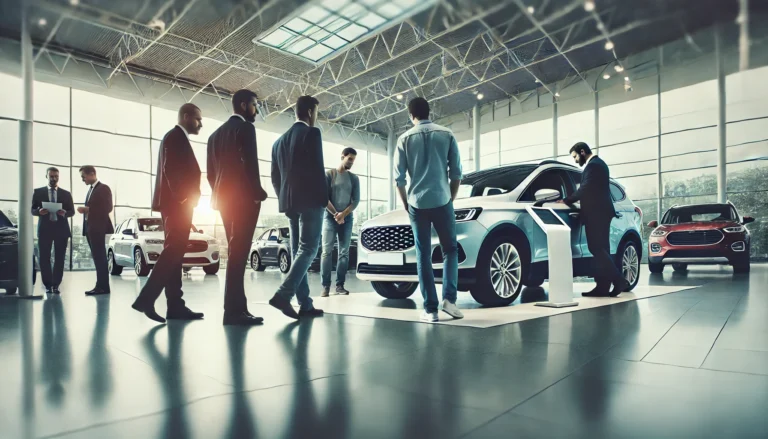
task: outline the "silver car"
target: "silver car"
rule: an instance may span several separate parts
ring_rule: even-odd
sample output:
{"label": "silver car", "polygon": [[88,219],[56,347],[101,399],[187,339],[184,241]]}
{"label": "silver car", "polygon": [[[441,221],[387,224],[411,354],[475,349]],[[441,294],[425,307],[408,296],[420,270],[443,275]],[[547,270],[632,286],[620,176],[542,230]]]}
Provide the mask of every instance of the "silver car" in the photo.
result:
{"label": "silver car", "polygon": [[[468,174],[463,181],[454,205],[459,258],[459,291],[469,291],[478,303],[488,306],[503,306],[512,303],[518,296],[524,286],[538,287],[548,278],[548,253],[546,236],[524,207],[531,205],[550,207],[570,225],[574,277],[593,276],[592,256],[588,249],[584,228],[579,220],[578,205],[570,206],[553,202],[574,192],[581,182],[581,169],[548,159],[538,164],[524,164],[500,167]],[[407,211],[399,209],[369,220],[361,228],[358,254],[357,277],[370,282],[377,293],[386,298],[400,299],[409,297],[418,287],[417,260],[414,239]],[[611,250],[617,266],[633,289],[639,278],[642,244],[641,236],[642,212],[627,196],[623,187],[611,179],[611,191],[618,217],[612,221],[610,234]],[[437,235],[432,231],[432,260],[436,282],[442,282],[442,254]]]}

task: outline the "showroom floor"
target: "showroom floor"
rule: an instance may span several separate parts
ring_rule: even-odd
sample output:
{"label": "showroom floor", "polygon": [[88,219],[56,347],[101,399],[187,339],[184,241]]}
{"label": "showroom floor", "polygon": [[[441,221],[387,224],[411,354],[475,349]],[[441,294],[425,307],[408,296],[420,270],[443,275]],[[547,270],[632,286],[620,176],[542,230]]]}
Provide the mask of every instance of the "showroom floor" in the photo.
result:
{"label": "showroom floor", "polygon": [[[768,429],[768,265],[754,265],[752,275],[734,277],[729,268],[698,268],[683,276],[667,272],[661,277],[644,277],[641,286],[697,287],[658,296],[488,328],[460,327],[345,315],[336,302],[357,296],[316,299],[317,307],[334,307],[339,313],[296,324],[261,303],[272,294],[281,279],[277,271],[246,274],[250,311],[266,318],[264,326],[248,329],[221,326],[223,276],[205,276],[197,270],[183,283],[189,307],[206,313],[205,321],[157,326],[129,308],[142,283],[133,274],[113,279],[112,297],[84,297],[82,291],[93,285],[93,272],[66,273],[62,296],[35,302],[1,299],[0,309],[0,437],[172,438],[266,438],[587,437],[762,437]],[[370,285],[352,279],[346,286],[355,293],[370,293]],[[398,307],[417,314],[418,300],[401,302]],[[313,296],[319,294],[317,274],[312,275]],[[392,307],[381,300],[377,306]]]}

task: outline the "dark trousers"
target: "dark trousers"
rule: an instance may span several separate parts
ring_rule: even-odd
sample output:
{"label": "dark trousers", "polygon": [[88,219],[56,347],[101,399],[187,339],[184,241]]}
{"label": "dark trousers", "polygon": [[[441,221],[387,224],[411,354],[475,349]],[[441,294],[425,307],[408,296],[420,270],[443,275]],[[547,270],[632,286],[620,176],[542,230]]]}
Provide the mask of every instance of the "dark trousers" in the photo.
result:
{"label": "dark trousers", "polygon": [[97,276],[96,288],[106,291],[110,291],[109,277],[106,250],[106,236],[104,233],[100,233],[88,231],[86,236],[94,263]]}
{"label": "dark trousers", "polygon": [[[57,287],[62,283],[66,252],[69,239],[68,235],[58,236],[44,236],[39,237],[38,242],[38,246],[40,254],[40,267],[42,282],[46,288]],[[51,262],[51,258],[52,248],[54,252],[54,263],[52,269]]]}
{"label": "dark trousers", "polygon": [[260,210],[260,204],[251,206],[229,206],[221,208],[221,215],[228,243],[228,258],[226,272],[224,307],[226,314],[234,314],[247,311],[247,301],[244,289],[244,277],[248,256]]}
{"label": "dark trousers", "polygon": [[185,306],[182,289],[182,265],[188,242],[194,208],[191,206],[162,212],[164,235],[164,243],[163,250],[139,296],[139,301],[153,305],[164,289],[167,301],[167,309],[180,308]]}
{"label": "dark trousers", "polygon": [[598,289],[607,291],[610,288],[611,282],[620,282],[621,276],[610,254],[610,225],[613,217],[599,217],[597,218],[589,218],[585,223],[585,229],[589,251],[593,254],[594,268],[594,276]]}

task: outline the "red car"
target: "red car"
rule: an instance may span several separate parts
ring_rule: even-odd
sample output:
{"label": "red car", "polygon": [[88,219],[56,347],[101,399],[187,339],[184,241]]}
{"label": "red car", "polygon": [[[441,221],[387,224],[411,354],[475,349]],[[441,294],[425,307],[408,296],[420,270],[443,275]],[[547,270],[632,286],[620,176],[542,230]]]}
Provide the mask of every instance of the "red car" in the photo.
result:
{"label": "red car", "polygon": [[732,203],[722,204],[707,204],[680,206],[673,206],[665,213],[660,224],[656,221],[651,221],[647,226],[655,228],[649,238],[648,266],[651,273],[661,273],[666,265],[672,265],[675,271],[682,272],[686,271],[689,264],[716,264],[733,266],[734,273],[748,273],[750,269],[750,234],[745,225],[754,221],[752,217],[740,217]]}

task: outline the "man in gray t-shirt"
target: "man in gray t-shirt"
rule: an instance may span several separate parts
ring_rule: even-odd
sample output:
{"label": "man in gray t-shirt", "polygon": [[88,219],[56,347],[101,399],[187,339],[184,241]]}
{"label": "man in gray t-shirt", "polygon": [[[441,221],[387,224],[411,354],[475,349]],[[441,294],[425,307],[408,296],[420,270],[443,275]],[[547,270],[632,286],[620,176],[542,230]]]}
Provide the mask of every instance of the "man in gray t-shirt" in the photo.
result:
{"label": "man in gray t-shirt", "polygon": [[330,292],[331,276],[334,246],[338,236],[338,255],[336,289],[337,294],[346,295],[350,293],[344,288],[345,280],[349,262],[349,250],[351,238],[353,221],[353,212],[358,206],[360,199],[360,187],[358,177],[350,171],[354,163],[357,153],[353,148],[345,148],[342,153],[341,162],[337,168],[326,171],[326,178],[329,200],[324,218],[322,244],[321,267],[321,273],[323,289],[321,297],[328,297]]}

